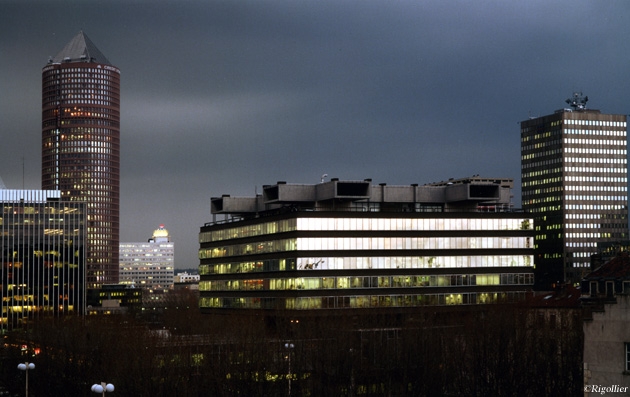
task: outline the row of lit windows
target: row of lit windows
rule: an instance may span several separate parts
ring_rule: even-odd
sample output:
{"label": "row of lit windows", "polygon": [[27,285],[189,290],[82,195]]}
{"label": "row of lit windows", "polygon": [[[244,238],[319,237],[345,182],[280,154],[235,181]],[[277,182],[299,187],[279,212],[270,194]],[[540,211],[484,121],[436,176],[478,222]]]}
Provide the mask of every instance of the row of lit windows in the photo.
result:
{"label": "row of lit windows", "polygon": [[594,182],[615,183],[613,182],[622,183],[627,183],[627,178],[623,177],[600,176],[586,175],[568,175],[563,178],[567,181],[571,182],[575,181],[580,182]]}
{"label": "row of lit windows", "polygon": [[[535,179],[527,181],[523,181],[522,186],[523,187],[528,187],[540,185],[554,184],[558,184],[562,182],[562,177],[555,177],[553,178],[549,178]],[[531,175],[525,172],[522,176],[523,179],[527,178],[531,178]]]}
{"label": "row of lit windows", "polygon": [[271,234],[294,231],[414,231],[455,230],[459,231],[466,230],[521,230],[531,228],[532,220],[528,218],[490,219],[485,218],[473,219],[447,219],[443,218],[417,219],[402,218],[398,219],[382,218],[299,218],[293,219],[269,222],[248,226],[244,226],[200,233],[199,238],[200,243]]}
{"label": "row of lit windows", "polygon": [[579,163],[570,165],[577,165],[581,163],[586,166],[592,164],[623,164],[624,166],[627,164],[627,160],[624,158],[597,157],[596,157],[567,157],[565,160],[565,164],[572,163]]}
{"label": "row of lit windows", "polygon": [[566,241],[565,246],[569,248],[590,248],[594,249],[598,246],[596,241],[588,241],[586,242],[567,242]]}
{"label": "row of lit windows", "polygon": [[579,125],[596,126],[615,127],[619,127],[626,128],[626,122],[617,121],[597,120],[572,119],[571,119],[564,119],[563,122],[568,125]]}
{"label": "row of lit windows", "polygon": [[603,173],[610,174],[614,173],[627,174],[627,168],[609,167],[583,167],[565,166],[564,169],[565,172],[588,173]]}
{"label": "row of lit windows", "polygon": [[248,244],[238,244],[212,248],[203,248],[199,250],[199,259],[226,257],[303,250],[316,251],[325,250],[392,250],[447,249],[521,249],[530,247],[530,237],[414,237],[406,238],[384,237],[352,237],[350,238],[303,238],[281,239]]}
{"label": "row of lit windows", "polygon": [[292,310],[363,308],[394,307],[408,307],[431,306],[504,303],[523,301],[527,295],[525,291],[517,292],[485,293],[472,293],[405,295],[376,295],[333,297],[307,297],[285,298],[238,298],[216,297],[200,297],[199,304],[201,308],[242,308],[253,309],[282,307]]}
{"label": "row of lit windows", "polygon": [[[78,118],[68,119],[63,119],[59,121],[61,126],[67,125],[80,124],[89,124],[102,125],[114,127],[120,127],[117,121],[104,120],[102,115],[93,113],[86,117],[94,117],[92,118],[87,118],[83,117],[79,119]],[[44,123],[44,127],[49,126],[56,126],[57,122],[56,120],[52,120]],[[110,129],[105,131],[111,131]],[[114,117],[108,116],[112,118]]]}
{"label": "row of lit windows", "polygon": [[598,223],[586,224],[582,223],[578,224],[568,223],[566,225],[565,223],[565,228],[569,229],[573,228],[586,229],[598,229],[602,226]]}
{"label": "row of lit windows", "polygon": [[[568,128],[563,130],[565,134],[576,135],[587,135],[592,136],[590,135],[601,136],[611,136],[626,137],[626,130],[593,130],[573,129]],[[588,137],[587,139],[591,140]],[[625,140],[624,143],[625,145]]]}
{"label": "row of lit windows", "polygon": [[601,233],[585,233],[582,232],[578,233],[567,233],[565,234],[565,238],[569,239],[574,238],[602,238],[602,237]]}
{"label": "row of lit windows", "polygon": [[106,101],[93,100],[77,99],[68,99],[64,101],[64,103],[69,104],[90,104],[106,106],[119,106],[119,104],[117,103]]}
{"label": "row of lit windows", "polygon": [[[545,169],[522,173],[523,178],[536,178],[536,180],[545,180],[545,178],[541,178],[542,177],[546,175],[551,175],[558,174],[563,170],[560,168],[545,168]],[[553,177],[555,178],[546,178],[550,181],[554,181],[558,178]]]}
{"label": "row of lit windows", "polygon": [[565,160],[566,163],[572,163],[597,164],[597,163],[602,164],[626,164],[627,160],[624,158],[597,157],[596,157],[567,157]]}
{"label": "row of lit windows", "polygon": [[594,186],[582,185],[566,185],[564,190],[571,191],[597,191],[601,192],[620,191],[627,191],[627,186],[621,186],[599,185]]}
{"label": "row of lit windows", "polygon": [[[62,110],[64,116],[71,114],[75,115],[81,115],[89,117],[112,118],[115,116],[119,116],[119,111],[115,109],[103,108],[98,107],[80,106],[75,106],[71,107],[64,107]],[[55,117],[58,115],[59,112],[57,108],[46,111],[45,115]],[[51,115],[48,113],[52,113]]]}
{"label": "row of lit windows", "polygon": [[65,146],[58,150],[59,153],[95,153],[111,155],[116,154],[119,152],[111,149],[107,149],[94,147],[77,147],[69,148]]}
{"label": "row of lit windows", "polygon": [[[72,148],[76,148],[75,151],[80,152],[85,151],[85,148],[89,148],[93,149],[98,148],[106,148],[108,153],[111,153],[111,149],[113,145],[109,142],[100,140],[79,141],[73,140],[67,140],[62,143],[63,148],[62,151],[68,150],[72,150]],[[64,149],[68,147],[70,149]]]}
{"label": "row of lit windows", "polygon": [[[108,95],[103,95],[89,94],[81,92],[75,93],[65,94],[61,96],[62,100],[66,103],[74,103],[73,100],[77,99],[79,103],[93,104],[98,104],[109,105],[118,99],[117,97]],[[78,113],[76,114],[71,113],[70,116],[83,117],[83,114]]]}
{"label": "row of lit windows", "polygon": [[624,205],[614,204],[567,204],[564,209],[571,210],[586,210],[609,211],[617,211],[622,210],[622,211],[626,209]]}
{"label": "row of lit windows", "polygon": [[[563,139],[564,143],[568,145],[576,144],[577,145],[584,145],[579,149],[592,149],[603,150],[601,146],[611,145],[609,146],[626,146],[627,144],[626,139],[610,139],[602,140],[598,139],[582,138],[573,138],[567,137]],[[569,148],[570,149],[578,149],[574,147],[567,146],[565,148],[565,152],[570,152]],[[599,146],[599,149],[594,147]]]}
{"label": "row of lit windows", "polygon": [[117,97],[117,91],[110,87],[104,85],[100,88],[96,87],[97,89],[86,84],[70,84],[68,85],[64,85],[60,92],[62,94],[62,98],[75,96],[80,97],[90,98],[105,99],[109,99],[112,97]]}
{"label": "row of lit windows", "polygon": [[277,278],[230,280],[206,281],[199,281],[199,291],[231,291],[254,290],[292,290],[347,289],[394,288],[439,287],[464,286],[513,285],[533,285],[534,275],[530,273],[509,273],[507,274],[438,275],[394,276],[318,277]]}
{"label": "row of lit windows", "polygon": [[556,158],[548,158],[544,160],[532,162],[531,161],[527,162],[522,162],[522,165],[521,163],[523,169],[530,168],[535,168],[543,166],[549,166],[554,164],[558,164],[562,162],[562,158],[558,157],[554,157]]}
{"label": "row of lit windows", "polygon": [[425,257],[421,256],[369,257],[334,257],[300,258],[296,260],[284,259],[264,261],[255,261],[231,263],[209,264],[211,265],[201,264],[199,268],[199,275],[249,273],[254,273],[293,270],[356,270],[379,269],[416,269],[449,268],[505,267],[527,267],[533,265],[533,255],[464,255],[462,256],[445,256]]}
{"label": "row of lit windows", "polygon": [[565,201],[591,201],[595,200],[600,201],[627,201],[627,196],[620,196],[598,195],[565,195]]}
{"label": "row of lit windows", "polygon": [[565,215],[566,219],[592,219],[601,220],[606,219],[608,220],[617,219],[621,222],[625,222],[626,217],[621,214],[612,214],[606,213],[608,214],[594,213],[566,213]]}
{"label": "row of lit windows", "polygon": [[111,76],[114,73],[120,74],[119,73],[118,69],[113,67],[107,67],[103,68],[101,67],[97,68],[89,67],[66,67],[62,67],[50,70],[58,74],[59,74],[60,69],[64,77],[70,73],[78,75],[87,75],[90,73],[95,73],[101,75]]}
{"label": "row of lit windows", "polygon": [[545,194],[543,195],[548,195],[551,193],[559,192],[563,190],[561,186],[552,186],[547,188],[539,189],[535,189],[531,191],[523,191],[522,195],[525,196],[536,195]]}

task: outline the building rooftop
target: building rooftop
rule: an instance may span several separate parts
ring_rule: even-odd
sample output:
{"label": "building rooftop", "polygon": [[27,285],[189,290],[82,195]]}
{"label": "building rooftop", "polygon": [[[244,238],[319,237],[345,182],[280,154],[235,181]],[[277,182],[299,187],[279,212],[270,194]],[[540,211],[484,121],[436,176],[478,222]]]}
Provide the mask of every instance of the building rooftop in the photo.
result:
{"label": "building rooftop", "polygon": [[484,178],[476,175],[470,178],[454,179],[420,186],[416,184],[408,185],[388,185],[384,183],[373,185],[371,178],[362,181],[333,178],[329,181],[316,184],[289,184],[281,180],[274,185],[263,185],[263,192],[255,197],[231,197],[227,195],[211,198],[211,214],[237,215],[242,217],[255,216],[262,212],[282,209],[296,211],[362,211],[379,212],[478,211],[483,209],[487,211],[511,211],[511,190],[513,186],[513,180],[508,178]]}
{"label": "building rooftop", "polygon": [[630,279],[630,257],[627,251],[620,253],[614,258],[587,275],[584,280],[614,279]]}
{"label": "building rooftop", "polygon": [[49,59],[48,63],[88,62],[108,65],[112,65],[110,62],[92,42],[82,30],[54,57]]}

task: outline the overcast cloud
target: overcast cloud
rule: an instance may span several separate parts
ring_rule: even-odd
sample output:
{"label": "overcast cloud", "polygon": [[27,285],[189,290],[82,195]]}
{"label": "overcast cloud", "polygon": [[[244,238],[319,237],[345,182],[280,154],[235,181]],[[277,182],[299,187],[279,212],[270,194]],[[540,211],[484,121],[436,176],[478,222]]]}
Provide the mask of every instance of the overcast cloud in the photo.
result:
{"label": "overcast cloud", "polygon": [[[520,121],[559,110],[575,90],[590,96],[588,106],[609,113],[628,113],[630,58],[630,1],[590,1],[348,1],[193,1],[5,1],[0,1],[0,174],[8,188],[40,189],[41,169],[41,68],[81,29],[122,73],[121,241],[145,241],[159,224],[165,224],[175,242],[177,268],[197,267],[198,228],[210,220],[210,197],[252,195],[264,185],[284,181],[291,183],[317,183],[323,173],[342,179],[373,179],[374,183],[402,184],[423,183],[473,175],[514,178],[520,186]],[[515,189],[515,204],[520,206],[520,189]]]}

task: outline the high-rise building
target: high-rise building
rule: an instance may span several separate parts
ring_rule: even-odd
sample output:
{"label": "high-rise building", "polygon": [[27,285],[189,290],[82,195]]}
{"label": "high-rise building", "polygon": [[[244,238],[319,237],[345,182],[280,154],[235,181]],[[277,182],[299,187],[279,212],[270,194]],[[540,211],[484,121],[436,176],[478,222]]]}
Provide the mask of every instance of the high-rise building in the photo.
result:
{"label": "high-rise building", "polygon": [[42,189],[59,190],[63,200],[87,202],[87,288],[99,288],[102,284],[118,283],[120,144],[120,70],[112,65],[83,32],[79,32],[42,70]]}
{"label": "high-rise building", "polygon": [[120,282],[142,288],[146,290],[145,299],[153,299],[173,288],[174,280],[174,243],[170,241],[170,237],[163,224],[158,229],[154,231],[152,237],[146,242],[120,242]]}
{"label": "high-rise building", "polygon": [[422,186],[372,186],[370,181],[340,181],[336,179],[315,185],[287,184],[283,182],[263,187],[263,194],[255,197],[231,197],[227,195],[211,199],[213,221],[200,229],[199,274],[200,308],[204,311],[239,309],[317,310],[362,309],[402,310],[426,306],[474,305],[517,301],[525,298],[533,283],[533,234],[531,218],[522,212],[513,211],[510,205],[511,180],[473,177]]}
{"label": "high-rise building", "polygon": [[0,328],[2,332],[23,326],[28,319],[50,315],[58,316],[66,314],[85,314],[84,266],[85,262],[85,231],[86,205],[81,202],[60,200],[60,191],[22,190],[11,190],[1,188],[0,193],[0,271],[1,285],[0,289],[1,305]]}
{"label": "high-rise building", "polygon": [[556,283],[568,282],[577,283],[590,271],[591,256],[597,253],[597,243],[622,241],[628,238],[627,158],[626,115],[603,114],[598,110],[586,109],[587,98],[576,92],[567,102],[572,107],[559,110],[552,114],[534,118],[521,122],[522,207],[534,217],[536,253],[536,288],[545,289]]}

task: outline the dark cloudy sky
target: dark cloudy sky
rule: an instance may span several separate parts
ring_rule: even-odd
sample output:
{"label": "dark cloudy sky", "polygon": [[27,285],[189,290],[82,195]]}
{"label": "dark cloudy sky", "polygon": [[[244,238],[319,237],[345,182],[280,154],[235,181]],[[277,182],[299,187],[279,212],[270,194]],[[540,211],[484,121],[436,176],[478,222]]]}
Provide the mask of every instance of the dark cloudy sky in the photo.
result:
{"label": "dark cloudy sky", "polygon": [[[0,174],[8,188],[40,189],[41,69],[81,29],[122,73],[121,241],[145,241],[159,224],[165,224],[175,242],[177,268],[197,267],[197,233],[204,222],[211,221],[210,196],[253,196],[263,185],[283,181],[291,183],[317,183],[323,173],[342,179],[373,179],[374,183],[419,184],[475,174],[493,177],[511,177],[520,185],[519,121],[561,109],[574,90],[589,95],[589,106],[611,114],[630,112],[630,2],[626,0],[588,1],[490,1],[400,0],[174,1],[67,1],[0,0]],[[520,189],[515,190],[515,203],[520,206]]]}

